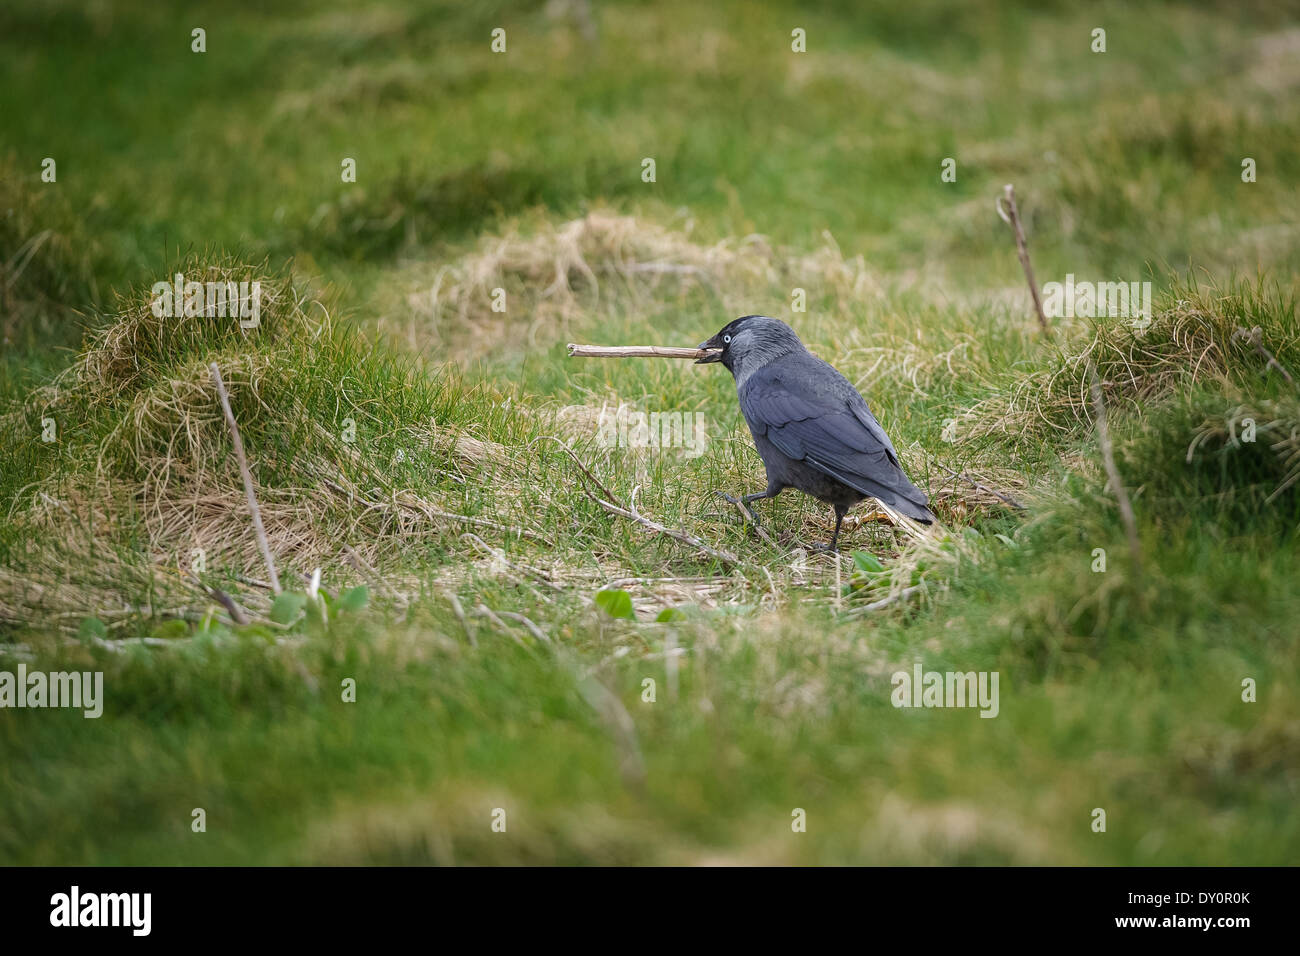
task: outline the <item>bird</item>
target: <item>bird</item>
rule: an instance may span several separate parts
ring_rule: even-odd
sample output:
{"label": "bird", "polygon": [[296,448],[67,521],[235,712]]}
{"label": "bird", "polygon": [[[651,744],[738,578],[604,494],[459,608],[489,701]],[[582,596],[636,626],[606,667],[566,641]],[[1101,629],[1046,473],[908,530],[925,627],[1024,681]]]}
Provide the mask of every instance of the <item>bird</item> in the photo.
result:
{"label": "bird", "polygon": [[[836,524],[830,543],[816,549],[835,552],[843,520],[850,507],[867,497],[924,525],[936,522],[925,494],[912,483],[902,469],[894,446],[857,389],[833,366],[809,352],[794,330],[782,320],[760,315],[746,315],[731,322],[697,348],[707,351],[694,364],[720,363],[734,375],[741,410],[766,469],[767,489],[739,499],[753,518],[749,502],[772,497],[791,487],[833,506]],[[733,504],[737,500],[721,492]]]}

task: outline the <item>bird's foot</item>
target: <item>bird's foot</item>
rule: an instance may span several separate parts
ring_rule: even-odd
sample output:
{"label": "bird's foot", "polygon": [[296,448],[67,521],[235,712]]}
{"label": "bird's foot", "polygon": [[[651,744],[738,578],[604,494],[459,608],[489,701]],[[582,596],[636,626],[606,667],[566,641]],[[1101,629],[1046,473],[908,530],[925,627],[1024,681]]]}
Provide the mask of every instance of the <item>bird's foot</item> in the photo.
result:
{"label": "bird's foot", "polygon": [[758,517],[750,506],[745,502],[722,491],[715,491],[716,495],[728,502],[739,507],[746,514],[756,527],[761,527],[761,523]]}

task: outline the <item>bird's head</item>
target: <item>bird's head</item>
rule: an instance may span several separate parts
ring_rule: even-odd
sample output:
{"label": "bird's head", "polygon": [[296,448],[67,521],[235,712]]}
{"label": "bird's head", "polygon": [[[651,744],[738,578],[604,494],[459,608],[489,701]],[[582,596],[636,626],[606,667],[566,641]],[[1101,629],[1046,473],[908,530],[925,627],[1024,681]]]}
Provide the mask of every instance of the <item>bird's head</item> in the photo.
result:
{"label": "bird's head", "polygon": [[710,339],[701,344],[698,348],[715,351],[696,360],[696,364],[721,363],[738,377],[743,369],[754,369],[781,356],[804,348],[796,333],[786,323],[774,318],[758,315],[748,315],[732,321]]}

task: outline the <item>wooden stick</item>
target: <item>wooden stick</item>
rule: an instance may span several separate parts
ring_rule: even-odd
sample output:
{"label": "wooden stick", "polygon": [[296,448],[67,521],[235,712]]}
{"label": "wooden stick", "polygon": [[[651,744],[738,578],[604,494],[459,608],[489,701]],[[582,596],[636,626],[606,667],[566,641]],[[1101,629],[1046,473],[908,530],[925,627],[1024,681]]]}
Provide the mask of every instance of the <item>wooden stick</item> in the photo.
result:
{"label": "wooden stick", "polygon": [[226,610],[235,624],[241,626],[249,625],[250,621],[246,613],[230,595],[217,588],[204,585],[200,581],[200,586],[214,599],[218,601]]}
{"label": "wooden stick", "polygon": [[699,359],[717,350],[706,350],[702,349],[652,346],[598,346],[582,345],[570,343],[567,347],[569,357],[656,357],[686,359]]}
{"label": "wooden stick", "polygon": [[248,625],[250,620],[241,606],[227,593],[217,588],[204,584],[197,574],[188,569],[182,569],[184,574],[187,574],[197,587],[210,597],[222,605],[227,611],[234,623],[241,626]]}
{"label": "wooden stick", "polygon": [[995,207],[999,217],[1013,229],[1017,246],[1017,253],[1028,282],[1035,307],[1038,320],[1044,333],[1050,337],[1051,332],[1044,310],[1028,254],[1026,241],[1019,217],[1012,184],[1006,184],[1002,195],[995,202]]}
{"label": "wooden stick", "polygon": [[240,434],[229,403],[228,396],[217,363],[213,362],[210,367],[227,424],[231,433],[234,448],[240,468],[256,536],[267,568],[273,591],[278,595],[281,591],[278,576],[263,525],[251,475]]}
{"label": "wooden stick", "polygon": [[475,631],[471,626],[465,614],[462,606],[456,594],[449,591],[444,594],[452,609],[465,631],[472,647],[477,648],[478,644]]}
{"label": "wooden stick", "polygon": [[516,621],[524,625],[533,635],[546,644],[550,644],[551,640],[549,636],[529,618],[516,612],[500,611],[496,613],[501,617]]}
{"label": "wooden stick", "polygon": [[596,503],[610,513],[629,519],[651,530],[674,539],[680,542],[703,552],[713,558],[731,566],[738,566],[742,564],[739,558],[728,551],[715,549],[696,537],[667,527],[643,516],[636,509],[634,492],[630,509],[622,508],[594,495],[584,487],[584,492]]}
{"label": "wooden stick", "polygon": [[959,473],[949,468],[935,458],[931,457],[931,461],[948,473],[951,478],[958,480],[963,480],[970,484],[976,489],[990,494],[1017,510],[1026,510],[1025,506],[1010,495],[1002,493],[985,485],[963,473]]}
{"label": "wooden stick", "polygon": [[924,591],[925,585],[919,584],[907,587],[896,593],[866,605],[855,607],[846,612],[845,616],[849,617],[869,613],[889,607]]}
{"label": "wooden stick", "polygon": [[522,639],[509,628],[505,624],[496,613],[489,608],[484,603],[479,603],[474,610],[476,614],[486,618],[494,624],[500,632],[508,636],[520,646],[529,649]]}
{"label": "wooden stick", "polygon": [[742,521],[748,521],[752,524],[756,532],[769,546],[780,549],[778,543],[764,530],[751,509],[739,499],[719,493],[724,499],[735,506],[742,516]]}

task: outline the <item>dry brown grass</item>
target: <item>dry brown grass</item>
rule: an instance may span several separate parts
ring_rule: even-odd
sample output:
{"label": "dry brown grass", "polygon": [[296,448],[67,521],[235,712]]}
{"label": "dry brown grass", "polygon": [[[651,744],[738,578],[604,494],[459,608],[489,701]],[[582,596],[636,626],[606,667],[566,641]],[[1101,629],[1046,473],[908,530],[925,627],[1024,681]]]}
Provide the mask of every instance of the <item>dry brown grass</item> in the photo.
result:
{"label": "dry brown grass", "polygon": [[[288,582],[318,566],[353,572],[353,565],[381,566],[426,541],[453,540],[468,529],[489,529],[499,537],[530,532],[487,516],[468,515],[406,487],[393,463],[360,451],[305,406],[296,375],[331,339],[328,314],[309,319],[307,296],[285,279],[263,274],[262,328],[241,330],[237,321],[201,317],[168,319],[153,315],[146,295],[125,302],[117,318],[92,339],[76,362],[0,422],[6,433],[31,429],[33,420],[49,415],[59,422],[63,461],[18,495],[8,510],[21,540],[0,572],[0,619],[75,628],[78,619],[93,614],[111,625],[142,615],[194,617],[210,604],[191,569],[210,583],[255,582],[245,599],[256,610],[267,601],[256,584],[265,574],[208,363],[219,362],[252,455],[256,489],[272,552],[291,573]],[[451,426],[428,421],[399,428],[404,447],[457,476],[494,472],[502,498],[511,502],[521,492],[504,447]],[[223,267],[208,273],[228,279],[239,271]],[[340,407],[353,385],[338,381]]]}
{"label": "dry brown grass", "polygon": [[[992,439],[1015,446],[1023,442],[1034,443],[1091,427],[1092,418],[1088,367],[1094,364],[1101,379],[1106,406],[1122,413],[1137,413],[1187,387],[1226,380],[1263,368],[1250,343],[1235,334],[1240,327],[1253,325],[1252,315],[1246,314],[1239,296],[1203,294],[1156,311],[1146,329],[1135,327],[1130,320],[1097,320],[1078,342],[1065,343],[1050,366],[1011,378],[993,395],[969,409],[957,422],[956,441],[978,443]],[[1264,344],[1276,355],[1293,355],[1300,341],[1300,332],[1274,323],[1262,331]]]}
{"label": "dry brown grass", "polygon": [[[395,308],[397,326],[385,329],[401,341],[434,347],[439,355],[473,359],[510,342],[521,348],[564,341],[579,325],[610,309],[644,313],[701,294],[717,302],[719,314],[750,312],[753,301],[787,300],[792,286],[807,287],[810,296],[833,292],[844,302],[883,296],[881,282],[860,257],[846,258],[828,235],[824,246],[805,256],[773,248],[764,237],[754,235],[707,244],[696,240],[688,227],[677,231],[637,217],[599,211],[559,225],[544,224],[528,236],[516,229],[481,242],[479,249],[431,273],[426,265],[411,270],[405,300]],[[505,289],[508,312],[492,311],[494,289]],[[527,324],[520,329],[517,316],[526,316]]]}

